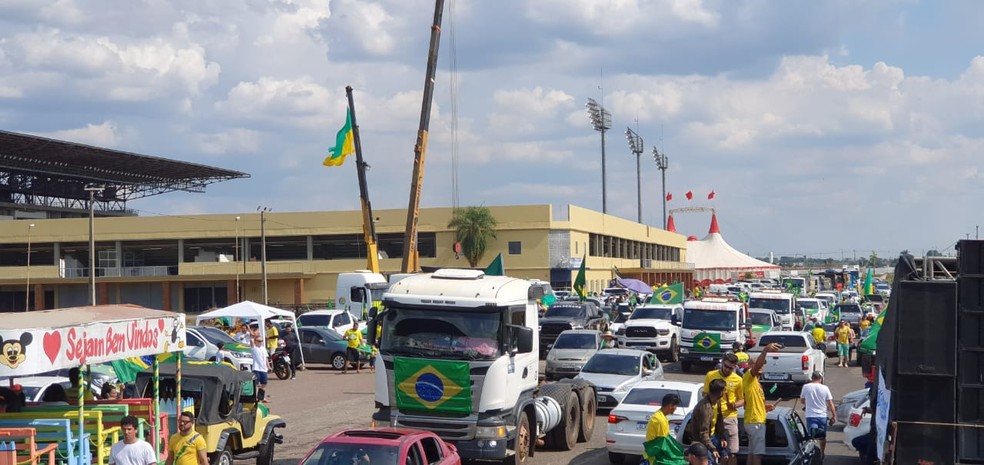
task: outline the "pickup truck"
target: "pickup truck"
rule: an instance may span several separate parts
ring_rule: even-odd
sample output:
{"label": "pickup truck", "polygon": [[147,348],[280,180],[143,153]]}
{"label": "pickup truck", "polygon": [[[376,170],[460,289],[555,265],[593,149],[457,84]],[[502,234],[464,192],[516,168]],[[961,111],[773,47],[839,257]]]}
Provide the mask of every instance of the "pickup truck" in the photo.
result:
{"label": "pickup truck", "polygon": [[549,307],[543,317],[539,319],[540,355],[545,358],[552,344],[562,332],[573,329],[600,329],[605,320],[598,306],[592,302],[585,302],[559,301]]}
{"label": "pickup truck", "polygon": [[619,346],[650,351],[664,356],[664,360],[676,363],[679,359],[680,325],[683,314],[683,305],[645,305],[637,307],[626,322],[619,338]]}
{"label": "pickup truck", "polygon": [[856,332],[859,331],[859,324],[863,314],[862,310],[860,305],[855,303],[838,303],[834,309],[834,313],[839,319],[847,321]]}
{"label": "pickup truck", "polygon": [[[755,347],[760,348],[772,343],[779,343],[782,347],[778,352],[770,353],[766,358],[766,363],[762,370],[761,381],[767,383],[802,385],[810,381],[812,372],[824,373],[825,360],[826,356],[818,347],[809,333],[790,331],[774,331],[763,334]],[[749,357],[753,360],[759,355],[754,351],[749,351]]]}

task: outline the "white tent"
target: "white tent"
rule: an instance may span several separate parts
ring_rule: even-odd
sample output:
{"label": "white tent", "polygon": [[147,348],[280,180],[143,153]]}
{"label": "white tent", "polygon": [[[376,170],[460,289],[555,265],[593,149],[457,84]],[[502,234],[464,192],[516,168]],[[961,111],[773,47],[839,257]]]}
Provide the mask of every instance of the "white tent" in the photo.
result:
{"label": "white tent", "polygon": [[700,285],[705,287],[714,283],[720,284],[735,281],[749,273],[758,277],[778,277],[780,267],[754,258],[740,252],[729,245],[724,239],[719,230],[716,215],[712,215],[711,225],[707,236],[700,240],[692,239],[687,242],[687,261],[694,264],[694,280]]}
{"label": "white tent", "polygon": [[[298,326],[296,322],[296,318],[293,312],[276,308],[250,301],[244,301],[223,308],[200,314],[196,317],[196,324],[200,324],[204,320],[221,317],[240,318],[259,320],[261,329],[263,328],[266,320],[280,317],[284,317],[290,320],[295,331]],[[303,353],[301,350],[301,363],[304,364]]]}

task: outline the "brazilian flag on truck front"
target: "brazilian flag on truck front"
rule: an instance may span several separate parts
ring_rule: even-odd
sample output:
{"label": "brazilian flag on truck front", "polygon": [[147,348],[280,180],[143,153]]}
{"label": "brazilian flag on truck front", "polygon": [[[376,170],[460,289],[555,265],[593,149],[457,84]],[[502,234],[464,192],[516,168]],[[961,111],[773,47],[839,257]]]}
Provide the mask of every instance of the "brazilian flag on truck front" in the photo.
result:
{"label": "brazilian flag on truck front", "polygon": [[694,337],[693,350],[699,352],[720,352],[720,334],[712,333],[700,333]]}
{"label": "brazilian flag on truck front", "polygon": [[470,384],[470,370],[468,362],[434,360],[399,357],[394,357],[394,372],[396,404],[399,409],[426,410],[430,411],[469,414],[472,409],[472,398]]}

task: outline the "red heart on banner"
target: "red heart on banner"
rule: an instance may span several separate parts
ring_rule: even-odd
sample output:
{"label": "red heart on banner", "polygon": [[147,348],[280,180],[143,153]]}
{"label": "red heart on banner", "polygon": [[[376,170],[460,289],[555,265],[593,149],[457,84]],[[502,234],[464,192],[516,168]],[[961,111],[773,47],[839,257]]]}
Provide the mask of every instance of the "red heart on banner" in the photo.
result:
{"label": "red heart on banner", "polygon": [[165,327],[165,322],[163,319],[159,319],[161,320],[158,320],[158,326],[160,331],[163,331]]}
{"label": "red heart on banner", "polygon": [[58,355],[61,345],[61,335],[56,331],[54,332],[45,333],[43,337],[43,349],[50,362],[54,363]]}

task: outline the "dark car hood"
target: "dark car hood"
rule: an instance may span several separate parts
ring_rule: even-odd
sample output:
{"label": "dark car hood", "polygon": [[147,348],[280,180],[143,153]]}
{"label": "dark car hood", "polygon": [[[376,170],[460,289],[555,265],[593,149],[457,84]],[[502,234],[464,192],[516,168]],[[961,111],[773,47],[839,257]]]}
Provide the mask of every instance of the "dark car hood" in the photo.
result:
{"label": "dark car hood", "polygon": [[567,323],[579,321],[583,321],[584,318],[557,317],[547,317],[543,318],[540,318],[539,321],[540,324],[552,323]]}

